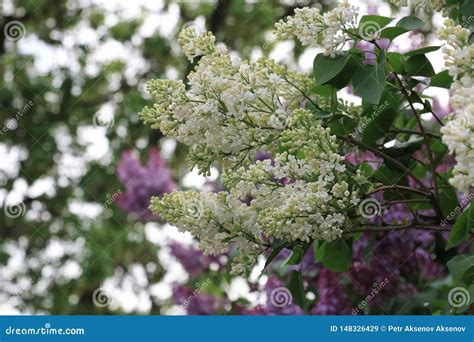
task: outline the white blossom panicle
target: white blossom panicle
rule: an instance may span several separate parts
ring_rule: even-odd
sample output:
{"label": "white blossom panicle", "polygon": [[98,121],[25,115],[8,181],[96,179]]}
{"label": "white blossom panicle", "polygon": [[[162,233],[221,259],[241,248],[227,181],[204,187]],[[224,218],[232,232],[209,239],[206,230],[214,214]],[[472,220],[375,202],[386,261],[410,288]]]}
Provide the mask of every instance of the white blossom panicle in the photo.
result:
{"label": "white blossom panicle", "polygon": [[278,154],[271,160],[258,161],[252,165],[228,172],[223,180],[234,196],[242,200],[251,199],[249,206],[256,212],[258,225],[266,236],[271,236],[293,242],[301,241],[322,240],[331,241],[341,237],[344,228],[349,226],[345,214],[347,208],[358,203],[357,192],[350,190],[344,174],[345,168],[343,163],[344,157],[337,153],[338,145],[328,129],[319,127],[308,110],[299,109],[292,115],[288,129],[282,132],[281,145],[286,151]]}
{"label": "white blossom panicle", "polygon": [[215,44],[215,38],[211,32],[205,32],[201,34],[197,34],[194,27],[189,27],[182,30],[178,37],[178,41],[181,46],[184,53],[188,59],[192,62],[194,58],[213,53],[216,49]]}
{"label": "white blossom panicle", "polygon": [[450,183],[460,191],[468,192],[469,188],[474,186],[474,83],[474,45],[468,43],[470,31],[462,26],[456,25],[452,19],[448,19],[439,34],[440,38],[447,40],[448,45],[444,49],[446,65],[454,81],[451,87],[452,94],[451,101],[451,105],[454,111],[447,119],[447,123],[441,130],[443,142],[448,146],[450,153],[454,154],[456,159],[456,164],[453,171],[454,175]]}
{"label": "white blossom panicle", "polygon": [[276,30],[275,35],[281,39],[289,39],[295,36],[303,45],[323,47],[325,54],[332,57],[342,52],[342,48],[347,41],[351,40],[346,30],[355,27],[358,14],[358,8],[351,5],[345,0],[334,9],[322,15],[317,8],[307,8],[296,9],[294,16],[288,17],[286,21],[282,20],[275,25]]}
{"label": "white blossom panicle", "polygon": [[345,230],[352,226],[347,216],[348,209],[359,203],[358,192],[350,188],[343,163],[344,157],[338,154],[338,145],[328,128],[322,128],[309,110],[297,109],[288,120],[288,125],[281,133],[278,147],[286,152],[277,153],[271,158],[224,172],[224,183],[229,191],[216,193],[178,192],[167,194],[161,199],[153,197],[150,209],[181,230],[190,232],[199,240],[201,247],[206,253],[217,254],[222,252],[231,241],[235,244],[239,257],[235,259],[233,272],[247,272],[254,264],[264,244],[262,237],[266,240],[275,238],[284,239],[290,243],[303,243],[315,240],[332,241],[341,237]]}
{"label": "white blossom panicle", "polygon": [[195,70],[189,74],[188,90],[181,81],[155,80],[148,82],[147,89],[155,101],[154,108],[145,108],[140,114],[142,119],[154,128],[158,128],[165,134],[193,147],[190,158],[193,165],[197,165],[202,173],[209,172],[211,162],[224,168],[251,161],[258,150],[270,150],[280,131],[285,127],[287,119],[295,108],[299,108],[304,98],[302,92],[307,92],[313,81],[306,75],[291,71],[271,60],[261,59],[254,63],[232,58],[224,46],[210,47],[212,40],[199,38],[210,35],[195,36],[188,34],[181,36],[181,41],[185,42],[188,56],[196,56],[197,52],[208,51],[201,58]]}
{"label": "white blossom panicle", "polygon": [[[232,58],[224,46],[210,47],[211,41],[186,32],[181,39],[186,46],[188,57],[201,57],[194,71],[190,73],[187,86],[182,81],[156,80],[148,82],[148,90],[155,102],[154,108],[145,108],[141,114],[142,119],[153,127],[185,144],[192,146],[191,163],[207,174],[212,163],[221,168],[227,191],[217,193],[188,191],[166,194],[161,198],[153,198],[149,208],[171,224],[194,235],[205,253],[216,254],[224,252],[231,242],[236,250],[232,273],[248,274],[258,257],[274,238],[284,239],[290,244],[310,243],[314,240],[332,241],[341,237],[345,230],[352,227],[347,213],[359,202],[357,191],[350,186],[344,163],[344,157],[338,153],[340,147],[328,128],[324,128],[310,110],[302,108],[306,100],[318,107],[327,108],[332,104],[315,96],[310,98],[305,95],[314,82],[306,76],[289,70],[271,60],[261,59],[254,63]],[[272,159],[257,162],[255,156],[258,151],[270,152]],[[359,111],[342,101],[339,107],[348,113]],[[349,16],[342,8],[327,21]]]}
{"label": "white blossom panicle", "polygon": [[240,200],[225,192],[214,193],[210,192],[181,191],[165,194],[161,199],[157,197],[152,198],[150,209],[154,212],[159,212],[161,217],[171,224],[175,225],[180,231],[189,232],[198,239],[200,246],[204,253],[217,255],[228,250],[230,243],[234,243],[238,253],[243,255],[234,261],[234,273],[242,274],[255,264],[257,257],[262,251],[255,211]]}

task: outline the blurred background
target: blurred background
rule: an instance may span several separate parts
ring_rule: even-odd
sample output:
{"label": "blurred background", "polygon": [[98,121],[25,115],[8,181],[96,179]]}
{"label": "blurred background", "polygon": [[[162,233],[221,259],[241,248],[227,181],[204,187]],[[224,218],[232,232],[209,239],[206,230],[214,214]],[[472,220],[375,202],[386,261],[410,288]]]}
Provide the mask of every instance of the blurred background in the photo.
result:
{"label": "blurred background", "polygon": [[[316,50],[303,48],[296,42],[274,42],[271,33],[274,23],[292,13],[295,8],[310,5],[325,9],[333,7],[338,1],[244,0],[192,1],[135,0],[0,0],[0,243],[0,314],[273,314],[299,314],[299,307],[268,305],[268,292],[285,284],[288,270],[278,267],[278,257],[269,275],[261,275],[264,260],[248,279],[230,277],[226,263],[231,253],[216,257],[202,256],[190,235],[180,233],[147,210],[149,197],[178,189],[197,188],[220,189],[218,171],[204,179],[185,165],[186,148],[140,122],[138,112],[151,102],[145,91],[145,81],[154,78],[182,79],[192,68],[181,53],[176,38],[184,24],[210,30],[233,50],[247,58],[268,56],[288,65],[310,72]],[[321,270],[309,255],[308,263],[310,291],[307,298],[318,303],[313,311],[320,314],[349,313],[354,304],[366,297],[362,291],[354,295],[354,280]],[[432,39],[433,27],[441,23],[441,16],[424,13],[428,26],[399,45],[402,51]],[[388,15],[396,11],[387,1],[350,1],[361,8],[361,12]],[[414,282],[417,290],[426,280],[408,280],[397,287],[394,279],[388,287],[387,297]],[[371,313],[388,313],[395,307],[380,297],[380,304],[370,306]],[[358,283],[368,282],[370,288],[381,282],[382,276],[359,275]],[[423,313],[423,297],[401,313]],[[441,56],[434,52],[432,60],[438,72],[443,63]],[[337,290],[340,283],[346,290]]]}

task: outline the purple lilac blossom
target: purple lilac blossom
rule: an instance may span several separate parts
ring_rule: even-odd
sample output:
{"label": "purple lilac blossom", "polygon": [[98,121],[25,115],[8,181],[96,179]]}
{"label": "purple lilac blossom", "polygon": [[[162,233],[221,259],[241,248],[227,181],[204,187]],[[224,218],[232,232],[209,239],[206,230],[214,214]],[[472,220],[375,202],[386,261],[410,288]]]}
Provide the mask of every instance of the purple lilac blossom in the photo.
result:
{"label": "purple lilac blossom", "polygon": [[376,156],[371,152],[367,151],[362,152],[358,151],[359,152],[350,153],[345,156],[345,161],[350,164],[355,165],[357,165],[363,162],[367,162],[371,167],[374,170],[382,164],[383,164],[383,159]]}
{"label": "purple lilac blossom", "polygon": [[[376,54],[374,53],[374,49],[375,45],[369,42],[361,40],[356,45],[355,43],[355,47],[364,53],[364,57],[363,64],[369,65],[373,65],[375,62],[376,58]],[[389,46],[391,42],[387,39],[380,39],[376,41],[377,45],[382,49],[386,50]]]}
{"label": "purple lilac blossom", "polygon": [[199,249],[192,246],[183,246],[182,244],[175,242],[169,243],[170,252],[180,263],[189,275],[190,278],[194,278],[203,272],[206,271],[213,262],[219,264],[219,257],[211,256],[205,256]]}
{"label": "purple lilac blossom", "polygon": [[269,159],[271,159],[271,154],[268,152],[264,152],[260,150],[259,150],[256,155],[255,158],[256,161],[261,161]]}
{"label": "purple lilac blossom", "polygon": [[237,304],[235,308],[235,312],[239,315],[257,316],[266,315],[267,315],[267,312],[265,307],[261,305],[259,305],[253,308],[247,308],[243,305]]}
{"label": "purple lilac blossom", "polygon": [[[370,295],[377,287],[377,296],[369,303],[370,307],[378,307],[383,309],[385,300],[395,297],[399,299],[407,298],[415,293],[427,282],[444,275],[443,267],[435,261],[429,251],[435,239],[434,233],[419,229],[412,229],[403,231],[392,231],[385,233],[379,233],[374,242],[370,244],[370,235],[364,234],[359,240],[354,243],[353,254],[353,263],[350,268],[349,275],[356,292],[363,297]],[[412,215],[405,204],[395,204],[384,210],[382,215],[383,221],[389,224],[401,224],[412,219]],[[372,255],[367,261],[364,255],[365,248],[371,248]]]}
{"label": "purple lilac blossom", "polygon": [[345,288],[341,283],[341,275],[328,269],[322,269],[319,274],[317,282],[317,287],[319,298],[314,309],[312,309],[311,314],[318,315],[346,315],[351,313],[351,309],[352,307],[351,302]]}
{"label": "purple lilac blossom", "polygon": [[148,207],[152,196],[159,196],[171,192],[177,187],[172,179],[171,171],[167,168],[157,149],[154,148],[150,150],[149,159],[146,165],[142,166],[137,156],[130,150],[123,152],[122,157],[117,166],[117,174],[119,179],[126,187],[124,194],[117,199],[117,204],[123,211],[132,215],[142,221],[159,221],[159,216],[152,214]]}
{"label": "purple lilac blossom", "polygon": [[428,234],[424,231],[414,229],[405,231],[393,231],[386,233],[382,233],[372,246],[373,251],[369,262],[364,259],[364,250],[369,244],[369,236],[365,235],[354,244],[354,262],[351,266],[349,274],[355,289],[363,297],[369,295],[378,284],[384,283],[377,297],[370,305],[383,307],[384,300],[394,296],[400,299],[406,298],[417,292],[420,286],[443,274],[442,267],[431,256],[428,249],[434,238],[434,234]]}

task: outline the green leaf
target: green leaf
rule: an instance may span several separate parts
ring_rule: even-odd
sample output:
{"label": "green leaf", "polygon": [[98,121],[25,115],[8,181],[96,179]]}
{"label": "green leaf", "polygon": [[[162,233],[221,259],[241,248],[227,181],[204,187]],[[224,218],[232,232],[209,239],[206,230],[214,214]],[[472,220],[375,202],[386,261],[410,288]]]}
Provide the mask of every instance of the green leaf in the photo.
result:
{"label": "green leaf", "polygon": [[329,81],[327,83],[333,86],[334,89],[337,90],[341,89],[347,86],[351,80],[356,70],[357,66],[362,64],[363,58],[363,53],[359,50],[348,50],[351,56],[349,60],[345,66],[342,70],[336,77]]}
{"label": "green leaf", "polygon": [[319,249],[321,250],[320,255],[322,263],[328,268],[334,271],[339,272],[346,272],[351,264],[352,250],[347,241],[341,238],[331,242],[323,242]]}
{"label": "green leaf", "polygon": [[377,25],[381,28],[384,27],[394,20],[394,18],[387,17],[378,15],[363,15],[359,23],[359,27],[366,24],[373,23]]}
{"label": "green leaf", "polygon": [[[407,178],[402,176],[404,175],[398,171],[393,169],[386,165],[383,165],[380,167],[374,172],[373,177],[375,180],[379,181],[384,184],[389,185],[391,185],[399,183],[402,179],[406,179]],[[384,194],[390,194],[390,191],[385,191]],[[395,193],[399,196],[398,192]]]}
{"label": "green leaf", "polygon": [[314,261],[318,262],[322,262],[324,255],[324,251],[323,246],[324,242],[322,241],[315,241],[313,245]]}
{"label": "green leaf", "polygon": [[448,269],[454,280],[460,280],[466,272],[474,266],[474,255],[458,255],[449,260],[447,264]]}
{"label": "green leaf", "polygon": [[417,55],[423,55],[427,53],[433,52],[438,50],[442,47],[440,46],[428,46],[430,47],[426,47],[415,50],[405,53],[405,56],[409,57]]}
{"label": "green leaf", "polygon": [[422,20],[415,16],[408,16],[401,19],[401,20],[397,22],[396,27],[400,27],[405,29],[408,30],[414,30],[419,29],[423,27],[425,23]]}
{"label": "green leaf", "polygon": [[300,271],[293,271],[287,284],[287,288],[289,289],[291,293],[293,298],[293,302],[300,306],[301,308],[305,309],[306,304],[304,284],[303,283],[303,277]]}
{"label": "green leaf", "polygon": [[397,73],[404,73],[405,71],[405,64],[406,60],[405,56],[399,53],[395,52],[391,52],[387,53],[387,58],[394,71]]}
{"label": "green leaf", "polygon": [[457,210],[459,210],[460,206],[455,189],[451,185],[447,185],[439,190],[439,196],[440,208],[443,215],[445,217],[455,214]]}
{"label": "green leaf", "polygon": [[462,280],[464,283],[465,284],[474,284],[474,266],[471,266],[464,272],[462,276]]}
{"label": "green leaf", "polygon": [[385,63],[378,64],[372,65],[364,65],[357,67],[356,71],[353,77],[352,82],[354,91],[357,95],[361,96],[363,100],[375,105],[379,103],[385,88],[386,75],[385,72]]}
{"label": "green leaf", "polygon": [[408,58],[406,64],[406,68],[408,75],[413,76],[417,76],[432,77],[435,73],[433,68],[428,58],[424,55],[415,55]]}
{"label": "green leaf", "polygon": [[286,245],[286,241],[277,239],[273,242],[272,243],[272,250],[270,254],[265,263],[264,270],[263,268],[264,271],[279,254],[285,247]]}
{"label": "green leaf", "polygon": [[410,31],[406,29],[401,27],[389,27],[385,28],[381,31],[380,36],[381,38],[385,38],[390,40],[394,40],[397,37],[407,32],[409,32]]}
{"label": "green leaf", "polygon": [[342,135],[346,135],[354,131],[354,130],[357,126],[357,122],[358,121],[353,118],[344,115],[337,117],[337,120],[332,121],[329,125],[329,126],[331,130],[332,134]]}
{"label": "green leaf", "polygon": [[437,164],[441,163],[446,154],[448,153],[448,149],[446,145],[441,142],[437,139],[433,139],[431,145],[431,149],[434,153],[434,163]]}
{"label": "green leaf", "polygon": [[450,77],[448,70],[445,70],[435,75],[431,78],[431,81],[430,86],[444,88],[448,89],[450,88],[453,81],[453,79],[451,75]]}
{"label": "green leaf", "polygon": [[322,85],[335,78],[344,68],[347,64],[351,58],[351,54],[347,53],[342,55],[338,55],[333,58],[325,56],[322,52],[315,57],[313,65],[314,69],[314,76],[316,81],[316,85]]}
{"label": "green leaf", "polygon": [[357,31],[359,36],[360,36],[365,40],[371,40],[374,34],[380,31],[384,27],[390,23],[394,19],[392,18],[376,15],[364,15],[361,19]]}
{"label": "green leaf", "polygon": [[456,220],[456,221],[452,228],[448,241],[446,248],[447,250],[457,246],[468,239],[470,237],[470,233],[474,226],[474,205],[471,203]]}
{"label": "green leaf", "polygon": [[471,0],[465,0],[461,5],[459,9],[460,9],[460,13],[462,14],[463,19],[465,19],[467,23],[468,21],[469,23],[470,19],[474,16],[474,2]]}
{"label": "green leaf", "polygon": [[333,93],[333,88],[331,85],[327,84],[325,85],[321,85],[313,87],[312,90],[313,93],[324,97],[331,97]]}
{"label": "green leaf", "polygon": [[300,263],[304,254],[304,250],[302,246],[301,245],[297,245],[293,247],[292,252],[292,253],[285,263],[287,265],[295,265]]}
{"label": "green leaf", "polygon": [[399,106],[401,102],[401,98],[399,94],[386,91],[382,96],[381,100],[379,105],[369,105],[364,111],[362,115],[365,119],[363,126],[366,126],[362,132],[362,143],[372,146],[376,146],[377,140],[385,136],[388,130],[391,126],[397,115]]}

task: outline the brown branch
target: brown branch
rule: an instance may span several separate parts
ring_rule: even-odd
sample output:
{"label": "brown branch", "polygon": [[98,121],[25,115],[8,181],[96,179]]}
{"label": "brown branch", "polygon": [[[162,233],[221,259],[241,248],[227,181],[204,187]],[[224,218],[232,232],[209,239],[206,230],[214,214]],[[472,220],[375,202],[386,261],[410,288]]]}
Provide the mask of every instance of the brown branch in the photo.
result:
{"label": "brown branch", "polygon": [[451,231],[451,229],[447,227],[438,226],[432,225],[422,225],[414,223],[408,223],[410,224],[400,225],[378,226],[370,226],[370,228],[365,228],[357,229],[346,232],[347,234],[352,235],[356,233],[367,232],[379,232],[396,230],[400,230],[415,229],[423,230],[446,231]]}
{"label": "brown branch", "polygon": [[375,189],[367,193],[367,195],[370,195],[381,191],[390,190],[402,190],[416,193],[422,195],[426,196],[430,196],[431,194],[427,192],[422,191],[418,189],[400,185],[386,185]]}
{"label": "brown branch", "polygon": [[391,162],[395,165],[402,171],[406,173],[412,177],[416,183],[422,187],[423,189],[428,190],[425,184],[423,184],[419,178],[415,175],[414,175],[412,171],[400,162],[381,151],[376,148],[366,145],[358,141],[351,137],[347,137],[336,135],[337,138],[347,142],[355,145],[361,148],[371,152],[378,156]]}

